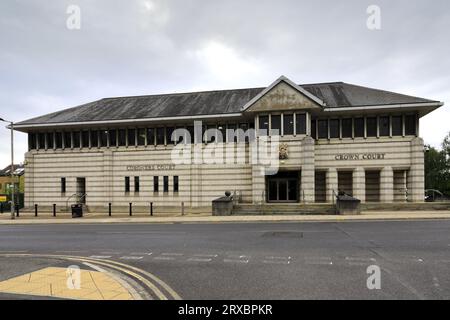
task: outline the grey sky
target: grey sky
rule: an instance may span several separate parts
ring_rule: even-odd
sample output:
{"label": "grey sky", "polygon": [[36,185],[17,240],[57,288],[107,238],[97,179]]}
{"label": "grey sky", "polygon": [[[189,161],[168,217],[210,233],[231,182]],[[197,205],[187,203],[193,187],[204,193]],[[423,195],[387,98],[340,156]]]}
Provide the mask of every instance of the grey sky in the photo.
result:
{"label": "grey sky", "polygon": [[[282,74],[299,83],[342,81],[384,89],[445,102],[446,106],[423,119],[421,123],[421,134],[427,143],[438,146],[450,128],[450,44],[448,40],[450,27],[450,4],[447,0],[419,1],[369,1],[359,0],[349,1],[174,0],[69,0],[50,1],[42,0],[6,0],[0,2],[0,116],[16,122],[105,97],[261,86],[268,85]],[[70,30],[66,28],[67,7],[72,4],[81,7],[81,30]],[[367,7],[373,4],[381,8],[381,30],[375,31],[367,29]],[[0,129],[0,168],[9,164],[9,133],[4,129]],[[26,151],[26,135],[18,133],[16,137],[16,162],[23,161],[23,155]]]}

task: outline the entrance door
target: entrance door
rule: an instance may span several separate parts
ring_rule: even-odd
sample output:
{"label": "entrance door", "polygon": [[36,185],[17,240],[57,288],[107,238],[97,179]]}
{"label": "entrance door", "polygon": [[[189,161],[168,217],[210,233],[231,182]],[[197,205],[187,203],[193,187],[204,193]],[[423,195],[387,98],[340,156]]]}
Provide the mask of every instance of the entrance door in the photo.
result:
{"label": "entrance door", "polygon": [[83,204],[86,204],[86,195],[85,197],[86,191],[86,178],[77,178],[76,186],[76,190],[78,201]]}
{"label": "entrance door", "polygon": [[299,198],[298,185],[299,184],[298,173],[296,172],[291,173],[289,172],[284,172],[274,176],[267,177],[267,201],[272,203],[281,202],[298,202]]}

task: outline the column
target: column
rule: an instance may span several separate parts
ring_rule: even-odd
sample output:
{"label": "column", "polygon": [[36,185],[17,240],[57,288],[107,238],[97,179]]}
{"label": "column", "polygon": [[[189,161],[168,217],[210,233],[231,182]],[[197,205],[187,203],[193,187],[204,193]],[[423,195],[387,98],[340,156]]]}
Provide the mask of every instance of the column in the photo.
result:
{"label": "column", "polygon": [[353,196],[358,199],[363,203],[365,202],[365,172],[364,168],[358,167],[353,172]]}
{"label": "column", "polygon": [[24,185],[24,195],[25,207],[33,207],[34,205],[34,195],[35,189],[34,191],[35,186],[34,181],[34,167],[33,156],[32,152],[27,152],[25,155],[25,166]]}
{"label": "column", "polygon": [[424,141],[420,138],[416,138],[411,141],[411,165],[408,177],[408,184],[410,189],[408,191],[408,201],[415,202],[424,202],[424,191],[425,187],[424,176]]}
{"label": "column", "polygon": [[333,203],[335,195],[336,194],[338,193],[338,176],[336,168],[329,168],[326,174],[326,201],[329,203]]}
{"label": "column", "polygon": [[[103,206],[110,202],[114,204],[113,191],[113,183],[114,185],[113,176],[113,151],[103,151],[103,172],[104,178],[103,189],[104,187],[103,193],[102,202],[94,205]],[[87,195],[94,193],[94,190],[86,190]],[[89,188],[90,186],[88,183],[87,187]],[[88,201],[89,199],[92,197],[88,197]]]}
{"label": "column", "polygon": [[394,200],[394,186],[393,171],[392,167],[386,167],[381,170],[380,177],[380,202],[385,203],[392,203]]}
{"label": "column", "polygon": [[301,202],[306,203],[315,203],[315,144],[314,140],[310,137],[306,137],[302,143],[302,158],[301,179],[300,198]]}

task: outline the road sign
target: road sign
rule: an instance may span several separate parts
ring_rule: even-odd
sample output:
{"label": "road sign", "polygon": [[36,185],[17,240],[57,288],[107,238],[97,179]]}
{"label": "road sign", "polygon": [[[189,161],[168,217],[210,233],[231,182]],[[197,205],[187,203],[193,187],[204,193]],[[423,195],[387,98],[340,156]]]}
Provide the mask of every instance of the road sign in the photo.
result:
{"label": "road sign", "polygon": [[5,202],[7,202],[7,197],[5,196],[0,196],[0,203]]}

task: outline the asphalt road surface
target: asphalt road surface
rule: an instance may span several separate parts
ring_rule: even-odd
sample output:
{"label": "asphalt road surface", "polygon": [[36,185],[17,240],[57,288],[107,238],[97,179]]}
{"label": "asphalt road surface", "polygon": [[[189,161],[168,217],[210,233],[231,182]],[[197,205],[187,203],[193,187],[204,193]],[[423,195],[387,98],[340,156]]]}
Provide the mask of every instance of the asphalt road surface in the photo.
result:
{"label": "asphalt road surface", "polygon": [[[319,223],[241,223],[219,224],[125,224],[81,225],[32,225],[0,226],[0,253],[14,253],[72,255],[117,261],[131,265],[152,273],[169,285],[184,299],[450,299],[450,220],[428,221]],[[48,262],[34,258],[22,259],[0,258],[0,281]],[[367,283],[369,266],[378,266],[381,271],[381,289],[368,290]]]}

